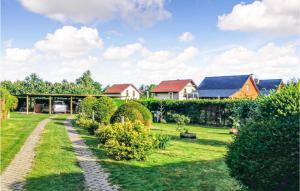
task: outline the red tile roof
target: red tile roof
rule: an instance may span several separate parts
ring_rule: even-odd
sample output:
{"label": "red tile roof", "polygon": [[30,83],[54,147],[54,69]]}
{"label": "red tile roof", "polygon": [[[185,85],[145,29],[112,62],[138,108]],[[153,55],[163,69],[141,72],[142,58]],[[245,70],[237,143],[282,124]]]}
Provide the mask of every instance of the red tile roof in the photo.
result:
{"label": "red tile roof", "polygon": [[171,92],[178,92],[182,90],[187,84],[191,82],[194,86],[196,84],[190,79],[186,79],[184,80],[171,80],[163,81],[152,90],[153,93]]}
{"label": "red tile roof", "polygon": [[132,84],[114,84],[105,91],[106,94],[117,94],[122,92],[127,88],[130,86],[131,86],[139,92],[141,92]]}

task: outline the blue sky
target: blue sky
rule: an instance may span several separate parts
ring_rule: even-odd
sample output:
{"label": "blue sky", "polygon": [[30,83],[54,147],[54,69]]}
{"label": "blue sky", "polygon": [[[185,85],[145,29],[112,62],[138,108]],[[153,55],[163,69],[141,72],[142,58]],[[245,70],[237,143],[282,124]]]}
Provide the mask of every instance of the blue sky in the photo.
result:
{"label": "blue sky", "polygon": [[[131,82],[136,84],[147,83],[157,83],[161,80],[177,78],[192,78],[199,83],[204,76],[253,73],[262,78],[284,78],[299,77],[295,71],[300,71],[298,33],[296,28],[299,22],[294,20],[300,14],[295,12],[295,5],[300,4],[295,0],[291,0],[278,11],[273,8],[281,1],[274,1],[266,0],[258,2],[250,1],[239,1],[195,0],[191,1],[169,0],[154,0],[150,6],[146,3],[135,4],[130,0],[122,1],[126,4],[111,4],[110,1],[101,0],[96,3],[92,0],[88,0],[82,5],[80,0],[50,1],[7,0],[1,1],[2,30],[1,39],[2,43],[1,70],[6,71],[0,80],[14,80],[21,79],[32,72],[36,72],[42,77],[50,81],[73,80],[86,69],[90,69],[95,79],[104,84],[121,83]],[[68,34],[70,38],[69,42],[60,41],[60,35],[67,31],[66,26],[72,27]],[[178,40],[183,33],[187,33],[193,37],[183,40]],[[69,48],[68,55],[57,56],[56,52],[62,52]],[[88,35],[92,35],[92,29],[97,31],[97,35],[90,41]],[[49,39],[45,36],[50,33],[58,38]],[[71,47],[81,46],[88,47],[84,50],[72,48]],[[14,71],[14,67],[25,68],[18,72]],[[74,44],[72,38],[73,33],[78,42]],[[83,26],[90,30],[80,33]],[[63,29],[60,34],[55,35],[55,31]],[[260,9],[267,9],[265,13],[261,13]],[[53,47],[60,43],[65,44],[58,47]],[[84,33],[79,41],[77,36]],[[184,57],[180,57],[180,55],[186,51]],[[127,54],[119,59],[120,54]],[[26,60],[27,56],[34,59]],[[57,70],[64,71],[57,74]],[[106,57],[111,52],[109,59]],[[223,14],[224,18],[220,19]],[[131,15],[134,11],[135,15]]]}

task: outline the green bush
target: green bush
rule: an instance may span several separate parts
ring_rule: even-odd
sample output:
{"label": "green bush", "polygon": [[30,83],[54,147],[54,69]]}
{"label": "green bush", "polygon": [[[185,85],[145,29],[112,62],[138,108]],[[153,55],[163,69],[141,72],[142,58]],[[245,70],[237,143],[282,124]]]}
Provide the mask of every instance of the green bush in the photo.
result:
{"label": "green bush", "polygon": [[91,96],[84,98],[79,104],[78,111],[79,109],[79,113],[80,113],[88,118],[92,119],[93,108],[95,103],[97,99],[94,97],[89,97]]}
{"label": "green bush", "polygon": [[185,115],[191,119],[191,123],[195,124],[199,124],[219,126],[232,126],[232,121],[229,117],[233,115],[238,115],[235,112],[238,107],[239,111],[238,117],[242,121],[250,116],[252,111],[256,104],[256,100],[244,99],[211,99],[189,100],[166,100],[148,99],[145,100],[137,100],[142,104],[147,107],[151,111],[160,111],[163,104],[163,115],[169,123],[169,121],[174,123],[173,119],[168,116],[168,113],[175,113]]}
{"label": "green bush", "polygon": [[167,146],[168,146],[171,139],[172,138],[168,135],[165,135],[160,134],[156,135],[156,142],[157,148],[164,150],[165,150]]}
{"label": "green bush", "polygon": [[153,122],[153,120],[152,113],[143,105],[139,103],[134,101],[131,101],[127,103],[130,104],[132,107],[137,108],[142,115],[143,117],[143,121],[144,125],[149,126],[151,126]]}
{"label": "green bush", "polygon": [[117,106],[118,107],[124,104],[125,102],[126,101],[118,98],[114,98],[113,100]]}
{"label": "green bush", "polygon": [[82,128],[86,129],[90,134],[94,134],[96,130],[99,126],[99,123],[90,119],[82,117],[78,117],[80,118],[76,119],[76,125],[77,125]]}
{"label": "green bush", "polygon": [[185,125],[190,123],[190,118],[183,115],[175,114],[173,114],[173,118],[175,122],[177,125],[177,130],[182,133],[188,133],[188,130],[186,126]]}
{"label": "green bush", "polygon": [[109,124],[111,117],[115,111],[116,109],[116,105],[112,98],[106,97],[101,97],[95,101],[93,107],[93,108],[95,115],[95,120],[102,124]]}
{"label": "green bush", "polygon": [[241,182],[251,190],[259,191],[284,190],[298,190],[299,186],[299,125],[300,107],[299,103],[300,95],[300,91],[299,84],[291,83],[278,92],[265,97],[259,98],[256,111],[251,118],[242,124],[238,134],[228,148],[229,150],[226,157],[226,164],[228,165],[231,175]]}
{"label": "green bush", "polygon": [[141,122],[137,121],[133,123],[127,120],[124,124],[118,123],[113,124],[101,127],[97,130],[96,134],[100,143],[104,145],[107,150],[108,156],[114,159],[119,160],[128,160],[132,159],[139,160],[146,160],[147,156],[152,150],[154,146],[154,140],[150,133],[149,128],[145,127]]}
{"label": "green bush", "polygon": [[9,111],[15,109],[16,109],[18,103],[18,99],[14,96],[9,93],[9,91],[3,88],[0,88],[0,110],[1,108],[0,115],[1,113],[0,119],[4,119],[3,120],[7,119]]}
{"label": "green bush", "polygon": [[135,102],[128,102],[119,107],[112,117],[111,120],[112,123],[121,122],[121,118],[122,116],[132,122],[139,121],[141,121],[144,125],[149,126],[152,124],[152,115],[150,111],[146,108],[140,104]]}

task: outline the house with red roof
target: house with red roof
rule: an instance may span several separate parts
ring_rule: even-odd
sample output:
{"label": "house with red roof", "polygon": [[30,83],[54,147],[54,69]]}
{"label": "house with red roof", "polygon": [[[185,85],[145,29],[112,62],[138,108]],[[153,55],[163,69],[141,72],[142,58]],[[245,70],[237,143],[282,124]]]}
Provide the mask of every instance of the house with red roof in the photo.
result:
{"label": "house with red roof", "polygon": [[153,96],[159,99],[167,99],[184,100],[188,99],[197,98],[197,87],[193,80],[189,79],[186,79],[182,80],[169,80],[163,81],[152,90]]}
{"label": "house with red roof", "polygon": [[139,99],[141,95],[141,92],[132,84],[115,84],[108,88],[107,88],[104,94],[111,97],[117,97],[123,99]]}

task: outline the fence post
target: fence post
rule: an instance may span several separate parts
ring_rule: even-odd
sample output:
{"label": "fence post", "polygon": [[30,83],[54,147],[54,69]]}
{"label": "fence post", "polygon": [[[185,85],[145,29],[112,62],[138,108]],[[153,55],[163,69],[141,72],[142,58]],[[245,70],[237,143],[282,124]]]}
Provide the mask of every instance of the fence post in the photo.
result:
{"label": "fence post", "polygon": [[94,122],[95,118],[94,109],[92,112],[92,119]]}
{"label": "fence post", "polygon": [[29,97],[30,96],[26,95],[26,113],[28,116],[29,112]]}
{"label": "fence post", "polygon": [[121,116],[121,124],[124,124],[125,120],[124,121],[124,116]]}

